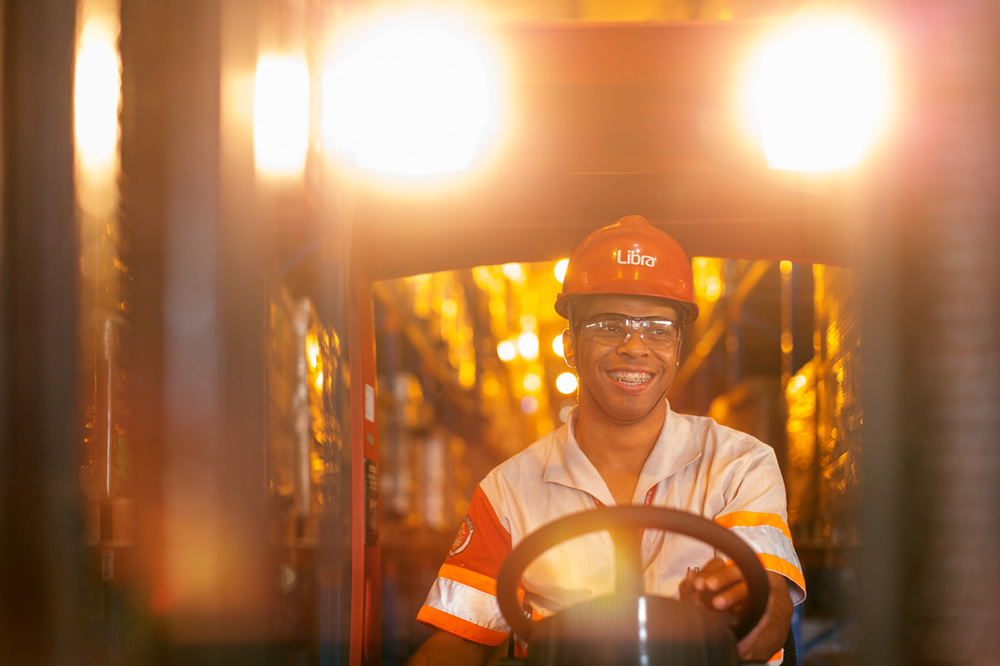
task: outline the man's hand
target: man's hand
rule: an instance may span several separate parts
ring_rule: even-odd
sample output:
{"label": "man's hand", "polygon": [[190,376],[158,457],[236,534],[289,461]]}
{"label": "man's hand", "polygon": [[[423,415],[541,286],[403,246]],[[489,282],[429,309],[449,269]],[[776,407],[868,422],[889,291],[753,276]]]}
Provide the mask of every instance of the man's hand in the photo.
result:
{"label": "man's hand", "polygon": [[[690,571],[679,587],[680,599],[690,601],[702,607],[727,613],[732,624],[747,600],[748,589],[741,571],[735,566],[715,557],[696,572]],[[738,643],[739,659],[746,661],[766,661],[783,647],[789,630],[792,614],[792,604],[787,589],[786,579],[779,574],[768,571],[767,575],[770,583],[770,595],[764,614],[754,629]]]}

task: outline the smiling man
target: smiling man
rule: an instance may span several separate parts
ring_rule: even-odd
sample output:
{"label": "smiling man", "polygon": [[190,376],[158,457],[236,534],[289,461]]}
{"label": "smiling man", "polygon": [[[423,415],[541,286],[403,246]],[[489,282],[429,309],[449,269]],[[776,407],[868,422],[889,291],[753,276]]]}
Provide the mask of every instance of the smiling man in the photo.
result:
{"label": "smiling man", "polygon": [[[589,235],[572,254],[556,309],[570,324],[563,334],[565,359],[579,375],[579,399],[566,424],[492,470],[476,489],[460,531],[417,618],[438,629],[414,656],[413,664],[483,664],[495,659],[510,630],[496,603],[496,578],[503,560],[526,535],[562,516],[602,506],[638,504],[664,507],[696,513],[731,529],[749,543],[767,571],[772,594],[760,623],[737,645],[741,660],[781,662],[794,604],[805,599],[804,581],[787,525],[785,490],[773,450],[759,440],[705,418],[674,413],[665,397],[676,373],[685,326],[696,320],[690,260],[675,240],[639,216],[626,217]],[[748,597],[740,570],[718,559],[711,546],[677,535],[645,529],[640,540],[646,594],[677,597],[727,613],[735,613]],[[535,617],[546,617],[572,604],[613,593],[614,548],[607,533],[593,533],[565,542],[539,557],[523,574],[524,608]]]}

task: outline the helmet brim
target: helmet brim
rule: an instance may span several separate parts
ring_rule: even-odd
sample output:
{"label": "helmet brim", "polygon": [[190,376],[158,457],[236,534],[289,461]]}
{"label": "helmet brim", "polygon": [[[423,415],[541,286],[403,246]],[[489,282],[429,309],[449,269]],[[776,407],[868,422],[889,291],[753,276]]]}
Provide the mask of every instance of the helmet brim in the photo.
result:
{"label": "helmet brim", "polygon": [[633,296],[638,295],[659,298],[679,310],[681,325],[687,325],[695,321],[699,314],[699,308],[695,303],[682,301],[672,298],[650,294],[648,290],[641,290],[633,292],[627,292],[622,290],[611,289],[607,290],[596,290],[586,293],[567,294],[563,293],[558,294],[554,307],[557,313],[564,318],[569,319],[571,306],[574,302],[590,296],[605,295]]}

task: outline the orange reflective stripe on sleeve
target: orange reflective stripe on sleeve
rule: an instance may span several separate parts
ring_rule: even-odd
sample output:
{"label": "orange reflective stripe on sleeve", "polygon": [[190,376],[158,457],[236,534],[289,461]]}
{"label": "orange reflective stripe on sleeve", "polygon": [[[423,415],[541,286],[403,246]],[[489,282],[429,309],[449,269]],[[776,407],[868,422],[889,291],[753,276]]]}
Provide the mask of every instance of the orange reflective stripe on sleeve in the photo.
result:
{"label": "orange reflective stripe on sleeve", "polygon": [[758,557],[765,569],[781,574],[788,578],[804,590],[805,588],[805,580],[803,575],[797,567],[782,559],[774,555],[759,553]]}
{"label": "orange reflective stripe on sleeve", "polygon": [[474,642],[486,645],[498,645],[506,639],[509,632],[492,630],[428,605],[423,605],[419,611],[417,617],[418,621],[423,622]]}
{"label": "orange reflective stripe on sleeve", "polygon": [[495,597],[496,595],[496,580],[486,575],[456,565],[445,563],[440,567],[438,575],[481,591]]}
{"label": "orange reflective stripe on sleeve", "polygon": [[[445,578],[478,590],[493,597],[497,597],[497,582],[488,576],[458,566],[447,564],[443,564],[439,570],[438,577]],[[518,585],[517,596],[519,602],[524,603],[525,592],[523,586]]]}
{"label": "orange reflective stripe on sleeve", "polygon": [[778,529],[791,541],[791,531],[779,515],[771,513],[764,513],[745,511],[738,511],[732,513],[720,516],[715,519],[716,523],[726,528],[768,526]]}
{"label": "orange reflective stripe on sleeve", "polygon": [[[805,588],[805,583],[803,575],[795,566],[776,556],[768,554],[758,553],[757,556],[764,569],[778,573],[790,579],[801,587]],[[727,565],[733,565],[734,561],[731,558],[725,561]]]}
{"label": "orange reflective stripe on sleeve", "polygon": [[496,576],[503,561],[511,550],[511,537],[481,487],[477,487],[450,551],[418,614],[418,620],[472,641],[492,645],[502,642],[510,629],[499,610],[496,597],[497,589]]}

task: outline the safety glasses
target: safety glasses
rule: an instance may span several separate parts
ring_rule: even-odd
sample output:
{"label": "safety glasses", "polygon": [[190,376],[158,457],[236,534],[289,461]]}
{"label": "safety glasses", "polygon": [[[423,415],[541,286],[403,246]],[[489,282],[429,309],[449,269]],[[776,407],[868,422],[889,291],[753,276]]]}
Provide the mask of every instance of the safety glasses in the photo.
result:
{"label": "safety glasses", "polygon": [[584,340],[608,346],[619,346],[625,344],[633,333],[637,334],[648,348],[658,350],[676,347],[680,340],[681,326],[675,321],[664,316],[634,317],[618,313],[600,313],[581,319],[577,324],[577,330]]}

